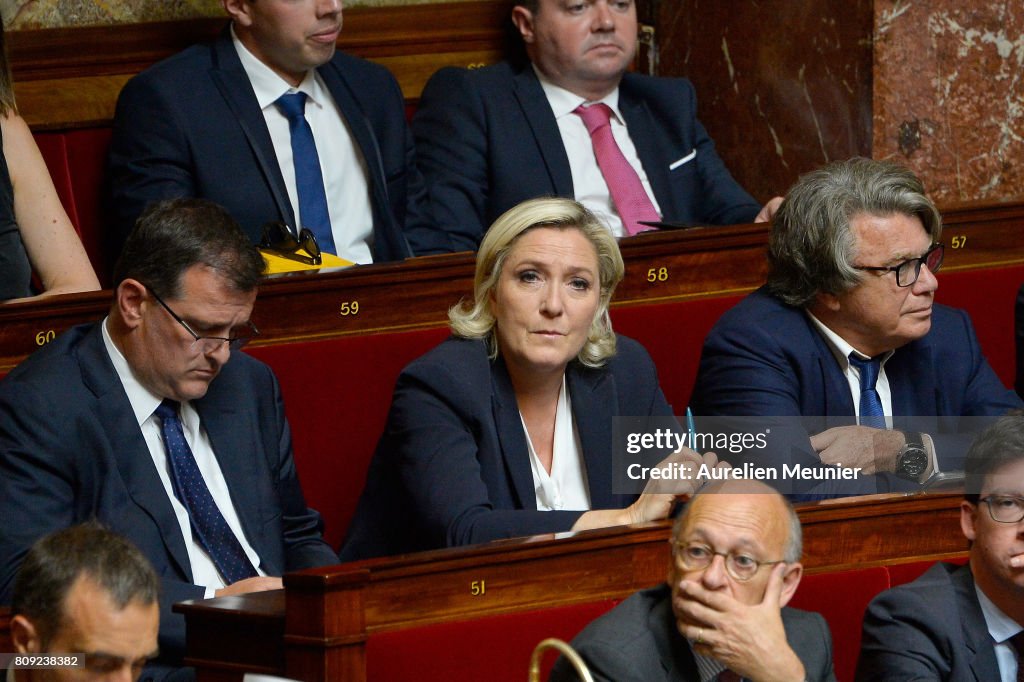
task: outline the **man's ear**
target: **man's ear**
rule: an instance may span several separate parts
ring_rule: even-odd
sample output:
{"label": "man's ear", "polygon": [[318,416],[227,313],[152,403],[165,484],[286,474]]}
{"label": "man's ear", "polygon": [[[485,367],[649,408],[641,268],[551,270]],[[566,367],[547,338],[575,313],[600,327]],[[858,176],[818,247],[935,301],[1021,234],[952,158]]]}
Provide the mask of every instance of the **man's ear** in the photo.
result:
{"label": "man's ear", "polygon": [[10,634],[13,645],[16,652],[22,654],[42,653],[42,642],[38,632],[33,623],[24,616],[20,614],[14,616],[10,622]]}
{"label": "man's ear", "polygon": [[222,0],[222,4],[224,9],[234,22],[244,27],[249,27],[252,22],[250,10],[250,0]]}
{"label": "man's ear", "polygon": [[144,306],[147,296],[147,290],[145,286],[136,280],[128,278],[122,281],[118,286],[115,293],[116,306],[123,322],[128,328],[133,329],[141,322]]}
{"label": "man's ear", "polygon": [[798,563],[788,564],[783,577],[783,583],[782,590],[780,594],[780,608],[786,606],[793,597],[802,578],[802,564]]}
{"label": "man's ear", "polygon": [[976,522],[979,507],[965,500],[961,504],[960,508],[961,512],[961,516],[960,520],[962,532],[967,539],[972,542],[976,540]]}
{"label": "man's ear", "polygon": [[839,313],[841,306],[839,298],[835,295],[830,293],[818,292],[809,307],[812,313],[815,313],[815,308],[822,309],[834,313]]}
{"label": "man's ear", "polygon": [[513,23],[519,31],[525,43],[530,44],[534,43],[534,17],[532,12],[522,5],[517,5],[513,8],[511,18]]}

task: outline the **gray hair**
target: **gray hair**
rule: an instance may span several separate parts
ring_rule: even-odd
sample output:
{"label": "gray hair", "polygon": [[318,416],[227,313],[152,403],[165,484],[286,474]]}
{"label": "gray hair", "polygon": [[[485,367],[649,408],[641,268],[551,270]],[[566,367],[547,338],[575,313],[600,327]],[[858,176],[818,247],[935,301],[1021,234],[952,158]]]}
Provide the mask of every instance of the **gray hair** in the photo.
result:
{"label": "gray hair", "polygon": [[[800,561],[803,552],[802,545],[802,526],[798,514],[790,501],[784,496],[766,487],[766,491],[751,494],[761,494],[774,496],[782,502],[787,510],[789,526],[786,542],[783,551],[783,561],[787,563],[795,563]],[[673,524],[672,537],[674,547],[685,524],[686,519],[694,501],[701,495],[708,495],[719,494],[722,485],[712,484],[703,491],[691,497]]]}
{"label": "gray hair", "polygon": [[860,214],[883,216],[901,214],[918,217],[934,243],[941,237],[941,217],[934,203],[925,195],[922,183],[909,169],[894,163],[861,158],[835,162],[802,176],[790,190],[774,218],[768,249],[769,271],[767,285],[772,293],[791,306],[804,306],[819,293],[839,294],[853,288],[861,281],[862,273],[853,267],[855,239],[851,229],[851,219]]}
{"label": "gray hair", "polygon": [[134,602],[147,605],[157,602],[159,593],[158,578],[147,560],[131,542],[94,521],[84,523],[54,532],[37,541],[28,552],[15,578],[12,601],[12,615],[20,614],[31,620],[45,645],[59,631],[64,619],[64,601],[79,577],[87,577],[105,590],[119,610]]}
{"label": "gray hair", "polygon": [[587,367],[600,367],[615,353],[616,341],[608,311],[611,298],[624,273],[624,264],[616,240],[594,214],[573,200],[560,198],[542,198],[525,201],[510,209],[497,219],[487,232],[477,253],[473,297],[471,301],[464,300],[449,310],[450,327],[455,336],[472,339],[486,339],[491,359],[497,358],[499,348],[494,333],[496,321],[490,307],[490,296],[499,281],[505,261],[517,240],[529,230],[540,227],[579,230],[597,251],[600,286],[600,301],[585,342],[577,357]]}

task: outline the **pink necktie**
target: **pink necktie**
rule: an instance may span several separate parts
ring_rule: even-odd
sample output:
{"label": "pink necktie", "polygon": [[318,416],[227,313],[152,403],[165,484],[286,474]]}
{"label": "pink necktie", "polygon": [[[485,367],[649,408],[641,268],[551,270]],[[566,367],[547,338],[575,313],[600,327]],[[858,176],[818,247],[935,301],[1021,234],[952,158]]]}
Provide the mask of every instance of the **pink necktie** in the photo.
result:
{"label": "pink necktie", "polygon": [[636,172],[623,155],[613,136],[610,124],[611,109],[605,104],[600,103],[589,106],[580,105],[572,112],[580,116],[590,135],[598,164],[627,233],[631,235],[656,228],[640,225],[638,221],[658,221],[662,218],[655,209]]}

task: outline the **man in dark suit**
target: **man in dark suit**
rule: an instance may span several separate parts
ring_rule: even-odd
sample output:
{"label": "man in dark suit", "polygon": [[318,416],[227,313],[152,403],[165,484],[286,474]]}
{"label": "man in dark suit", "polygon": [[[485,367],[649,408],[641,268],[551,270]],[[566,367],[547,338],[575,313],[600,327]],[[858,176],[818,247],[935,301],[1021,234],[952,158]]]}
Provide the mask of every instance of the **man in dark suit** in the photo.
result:
{"label": "man in dark suit", "polygon": [[961,469],[964,443],[936,448],[932,438],[913,422],[896,431],[902,417],[934,417],[995,416],[1022,405],[1019,398],[1001,384],[982,354],[966,312],[933,304],[938,282],[934,274],[942,264],[941,219],[918,179],[907,169],[891,163],[854,158],[806,175],[791,189],[775,217],[768,249],[768,283],[721,317],[705,341],[693,396],[694,411],[704,415],[833,417],[850,421],[818,433],[798,446],[811,460],[860,468],[863,474],[884,474],[879,478],[852,481],[831,492],[846,494],[917,486],[938,470]]}
{"label": "man in dark suit", "polygon": [[180,665],[184,644],[184,619],[170,611],[176,601],[280,588],[283,572],[336,562],[335,554],[321,538],[319,515],[306,507],[293,462],[290,435],[277,383],[269,368],[245,354],[230,352],[256,332],[249,319],[264,261],[225,210],[204,200],[178,199],[152,205],[139,220],[115,269],[116,295],[106,320],[72,328],[18,366],[0,384],[0,547],[0,603],[9,603],[14,574],[32,543],[44,534],[94,517],[138,546],[161,577],[160,662]]}
{"label": "man in dark suit", "polygon": [[425,87],[413,125],[419,163],[430,188],[430,205],[434,222],[449,233],[455,249],[475,250],[488,226],[502,213],[525,199],[548,195],[575,198],[605,221],[617,237],[631,234],[644,227],[622,220],[618,182],[607,178],[610,171],[578,108],[608,107],[615,148],[632,169],[636,192],[647,208],[644,219],[694,224],[733,224],[768,218],[778,201],[774,200],[759,214],[759,204],[735,182],[716,153],[712,141],[696,116],[696,99],[692,85],[684,79],[654,78],[627,72],[637,50],[637,22],[634,1],[587,0],[572,4],[554,0],[529,0],[516,5],[511,16],[524,41],[529,62],[518,66],[506,62],[475,70],[448,68],[440,70]]}
{"label": "man in dark suit", "polygon": [[[335,51],[335,43],[342,24],[341,1],[223,0],[232,23],[212,45],[195,46],[139,74],[126,85],[119,98],[110,153],[111,208],[119,246],[149,201],[184,196],[208,198],[226,207],[254,242],[261,240],[263,224],[272,221],[330,231],[334,249],[319,239],[324,250],[358,262],[399,260],[423,251],[446,251],[448,238],[432,230],[419,207],[424,194],[422,179],[413,163],[413,145],[404,116],[404,101],[395,79],[382,67]],[[282,98],[290,93],[304,99],[304,119],[316,148],[293,153],[295,141]],[[311,158],[326,205],[323,227],[315,224],[320,209],[305,203],[302,162]]]}
{"label": "man in dark suit", "polygon": [[[667,584],[637,593],[585,628],[572,642],[596,680],[620,682],[695,682],[708,679],[742,679],[754,682],[775,681],[834,680],[830,632],[822,616],[785,607],[801,582],[801,528],[795,512],[786,500],[762,483],[738,480],[710,485],[690,502],[673,527],[673,549]],[[557,662],[550,678],[553,682],[565,682],[578,679],[564,657]]]}
{"label": "man in dark suit", "polygon": [[147,661],[157,655],[159,578],[137,548],[125,539],[95,523],[83,523],[51,533],[34,544],[18,572],[14,590],[10,631],[14,652],[23,655],[51,655],[70,664],[38,669],[14,669],[13,682],[101,682],[114,679],[138,680]]}
{"label": "man in dark suit", "polygon": [[940,680],[1020,680],[1024,633],[1024,548],[1021,529],[1024,522],[1024,416],[1005,416],[980,435],[967,454],[965,469],[967,476],[964,499],[961,505],[961,528],[971,543],[968,566],[938,563],[917,580],[881,593],[871,602],[866,613],[856,679],[861,681]]}

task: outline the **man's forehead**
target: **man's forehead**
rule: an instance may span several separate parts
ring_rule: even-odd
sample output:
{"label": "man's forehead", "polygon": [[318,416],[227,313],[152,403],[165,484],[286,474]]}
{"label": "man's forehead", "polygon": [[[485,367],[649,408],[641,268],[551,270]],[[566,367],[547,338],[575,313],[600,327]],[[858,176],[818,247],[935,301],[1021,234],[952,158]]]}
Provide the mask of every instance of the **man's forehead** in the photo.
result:
{"label": "man's forehead", "polygon": [[699,536],[736,546],[753,546],[774,549],[776,544],[780,546],[786,542],[787,512],[775,493],[762,492],[741,494],[719,493],[705,493],[694,499],[680,530],[680,540],[687,540]]}
{"label": "man's forehead", "polygon": [[1019,453],[1018,458],[1007,462],[985,476],[982,494],[987,495],[994,494],[1020,496],[1024,498],[1024,453]]}

